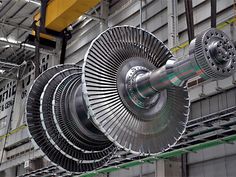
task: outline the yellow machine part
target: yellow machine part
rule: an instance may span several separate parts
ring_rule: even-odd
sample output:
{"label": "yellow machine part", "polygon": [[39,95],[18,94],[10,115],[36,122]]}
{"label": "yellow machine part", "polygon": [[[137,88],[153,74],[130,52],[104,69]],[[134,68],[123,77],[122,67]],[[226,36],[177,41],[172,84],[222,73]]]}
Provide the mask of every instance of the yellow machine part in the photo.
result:
{"label": "yellow machine part", "polygon": [[[100,0],[51,0],[48,4],[46,10],[45,28],[53,30],[59,32],[60,32],[74,22],[82,15],[93,7],[97,5],[98,4]],[[39,13],[35,15],[35,20],[38,20],[40,17],[40,13]]]}

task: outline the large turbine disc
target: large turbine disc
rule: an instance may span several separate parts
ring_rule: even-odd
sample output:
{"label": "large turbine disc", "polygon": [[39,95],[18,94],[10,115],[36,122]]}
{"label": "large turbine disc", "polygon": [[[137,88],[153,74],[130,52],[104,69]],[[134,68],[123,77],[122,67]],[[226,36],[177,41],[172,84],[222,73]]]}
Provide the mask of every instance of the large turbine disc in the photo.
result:
{"label": "large turbine disc", "polygon": [[[81,69],[79,66],[71,64],[66,64],[53,67],[41,74],[35,81],[29,92],[26,109],[26,113],[29,132],[35,145],[40,148],[47,158],[48,160],[66,170],[73,172],[80,172],[91,171],[104,165],[113,155],[115,153],[116,147],[108,140],[101,144],[101,148],[96,148],[88,150],[85,148],[89,147],[93,147],[88,145],[81,140],[82,135],[80,133],[81,130],[77,130],[78,134],[74,136],[72,131],[65,131],[65,127],[67,127],[69,123],[73,123],[73,117],[68,117],[68,114],[63,114],[63,110],[65,103],[61,98],[68,93],[72,93],[69,87],[73,84],[79,88],[81,81]],[[61,97],[57,97],[56,94],[61,94]],[[71,141],[71,137],[74,137],[74,141]],[[94,143],[96,143],[96,139],[95,137]]]}
{"label": "large turbine disc", "polygon": [[143,69],[152,70],[163,66],[172,55],[165,45],[153,35],[141,29],[127,26],[121,27],[114,27],[107,30],[96,38],[92,43],[86,54],[83,69],[82,82],[84,98],[93,121],[100,130],[113,142],[120,147],[137,154],[145,155],[152,154],[164,151],[173,146],[181,136],[185,129],[188,116],[189,107],[188,94],[185,88],[180,88],[172,87],[160,92],[157,97],[155,103],[149,108],[140,108],[129,103],[128,96],[122,93],[125,86],[125,78],[132,67],[138,66],[137,69]]}

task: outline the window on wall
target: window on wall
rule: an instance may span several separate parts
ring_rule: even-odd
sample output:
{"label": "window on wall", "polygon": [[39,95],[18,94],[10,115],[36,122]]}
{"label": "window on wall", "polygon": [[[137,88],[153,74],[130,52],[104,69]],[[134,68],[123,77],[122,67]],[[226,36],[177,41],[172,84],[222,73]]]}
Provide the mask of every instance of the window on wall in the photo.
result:
{"label": "window on wall", "polygon": [[5,128],[6,124],[6,117],[8,116],[6,116],[0,119],[0,130],[4,128]]}

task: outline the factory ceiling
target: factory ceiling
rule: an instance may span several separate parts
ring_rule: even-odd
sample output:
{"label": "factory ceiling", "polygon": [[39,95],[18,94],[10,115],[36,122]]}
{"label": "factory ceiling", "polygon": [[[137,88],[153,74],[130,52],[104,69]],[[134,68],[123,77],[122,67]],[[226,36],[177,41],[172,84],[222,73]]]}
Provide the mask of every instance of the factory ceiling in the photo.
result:
{"label": "factory ceiling", "polygon": [[22,43],[31,32],[31,26],[33,21],[33,17],[36,12],[40,7],[40,2],[37,0],[1,0],[0,3],[0,61],[6,62],[10,62],[20,64],[26,59],[32,58],[34,55],[34,46],[23,44]]}

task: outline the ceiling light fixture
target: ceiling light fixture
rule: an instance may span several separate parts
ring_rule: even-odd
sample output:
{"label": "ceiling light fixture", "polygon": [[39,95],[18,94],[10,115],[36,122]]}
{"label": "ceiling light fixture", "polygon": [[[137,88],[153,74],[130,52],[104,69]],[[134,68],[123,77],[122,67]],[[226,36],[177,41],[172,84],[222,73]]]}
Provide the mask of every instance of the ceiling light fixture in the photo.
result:
{"label": "ceiling light fixture", "polygon": [[39,6],[41,6],[41,3],[37,1],[31,0],[26,0],[24,1],[29,2],[35,4]]}
{"label": "ceiling light fixture", "polygon": [[2,74],[6,71],[5,70],[0,69],[0,74]]}

